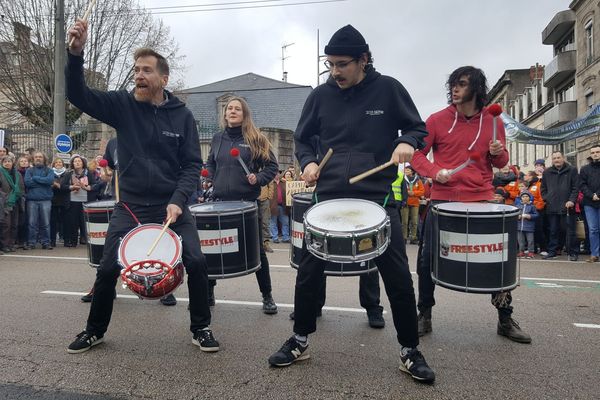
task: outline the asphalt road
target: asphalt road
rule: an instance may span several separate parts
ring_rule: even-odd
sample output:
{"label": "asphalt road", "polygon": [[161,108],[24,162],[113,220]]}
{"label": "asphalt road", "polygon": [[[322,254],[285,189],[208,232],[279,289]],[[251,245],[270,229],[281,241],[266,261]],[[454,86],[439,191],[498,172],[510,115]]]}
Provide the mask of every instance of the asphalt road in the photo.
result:
{"label": "asphalt road", "polygon": [[[212,328],[222,347],[218,353],[207,355],[191,344],[185,284],[176,293],[180,303],[171,308],[152,301],[141,301],[120,287],[106,342],[79,356],[66,353],[66,347],[83,328],[89,307],[78,300],[93,282],[94,271],[87,266],[85,248],[24,251],[0,257],[0,399],[17,399],[381,399],[416,398],[437,399],[598,399],[600,388],[600,263],[534,260],[521,262],[521,286],[513,292],[514,317],[533,338],[532,345],[516,344],[496,334],[497,315],[488,295],[468,294],[437,288],[432,334],[422,339],[420,347],[438,377],[434,385],[420,385],[398,370],[399,350],[390,314],[384,314],[388,325],[382,330],[370,329],[358,301],[358,278],[329,278],[327,303],[316,334],[310,336],[310,359],[283,369],[269,368],[266,360],[291,334],[292,324],[288,317],[293,299],[295,271],[289,267],[287,247],[277,244],[275,253],[269,254],[275,299],[279,305],[279,314],[272,316],[262,314],[258,287],[253,275],[221,281],[217,287]],[[414,271],[416,246],[408,246],[409,258]],[[384,308],[390,310],[384,294]]]}

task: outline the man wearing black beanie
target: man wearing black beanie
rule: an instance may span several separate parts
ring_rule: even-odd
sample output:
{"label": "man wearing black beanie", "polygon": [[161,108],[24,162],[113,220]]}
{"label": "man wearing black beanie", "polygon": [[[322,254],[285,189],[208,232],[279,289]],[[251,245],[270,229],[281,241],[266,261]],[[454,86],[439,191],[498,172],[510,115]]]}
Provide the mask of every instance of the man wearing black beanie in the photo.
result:
{"label": "man wearing black beanie", "polygon": [[[308,185],[317,185],[315,199],[319,201],[347,198],[352,198],[372,201],[383,206],[389,216],[391,227],[390,243],[384,253],[374,259],[385,285],[390,303],[400,349],[400,370],[409,374],[418,381],[432,383],[436,378],[417,348],[418,344],[416,304],[399,214],[391,190],[391,184],[395,180],[399,163],[410,161],[415,150],[423,147],[427,131],[409,94],[398,81],[375,71],[369,47],[364,38],[353,26],[347,25],[334,34],[325,49],[327,56],[325,63],[331,74],[326,83],[317,87],[308,97],[294,135],[296,155],[303,172],[302,176]],[[322,279],[326,262],[310,253],[304,244],[296,282],[294,334],[269,359],[270,365],[281,367],[308,358],[308,335],[316,331],[317,298],[316,293]],[[349,178],[391,160],[396,164],[353,184],[349,184]],[[334,153],[322,170],[318,171],[318,162],[330,147]]]}

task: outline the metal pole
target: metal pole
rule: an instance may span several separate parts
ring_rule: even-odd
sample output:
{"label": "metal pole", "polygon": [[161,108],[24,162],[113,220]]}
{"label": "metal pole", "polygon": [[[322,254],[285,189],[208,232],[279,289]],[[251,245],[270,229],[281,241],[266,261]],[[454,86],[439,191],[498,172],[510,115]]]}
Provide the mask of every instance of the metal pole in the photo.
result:
{"label": "metal pole", "polygon": [[317,64],[317,82],[315,87],[319,86],[320,70],[320,49],[319,40],[320,42],[319,35],[319,29],[317,29],[317,60],[316,58]]}
{"label": "metal pole", "polygon": [[55,37],[54,60],[54,88],[53,111],[53,136],[55,137],[60,134],[66,133],[65,110],[65,78],[64,73],[66,44],[65,41],[64,16],[64,0],[56,0],[55,5]]}

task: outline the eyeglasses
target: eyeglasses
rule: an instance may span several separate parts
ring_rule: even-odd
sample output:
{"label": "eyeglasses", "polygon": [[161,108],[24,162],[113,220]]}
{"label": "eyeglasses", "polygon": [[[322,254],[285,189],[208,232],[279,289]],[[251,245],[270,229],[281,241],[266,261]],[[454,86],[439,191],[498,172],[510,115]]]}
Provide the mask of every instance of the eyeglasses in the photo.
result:
{"label": "eyeglasses", "polygon": [[327,69],[331,70],[334,68],[341,70],[347,67],[349,64],[358,60],[357,58],[353,58],[350,60],[346,61],[342,61],[335,63],[330,62],[332,61],[326,60],[325,59],[324,64]]}

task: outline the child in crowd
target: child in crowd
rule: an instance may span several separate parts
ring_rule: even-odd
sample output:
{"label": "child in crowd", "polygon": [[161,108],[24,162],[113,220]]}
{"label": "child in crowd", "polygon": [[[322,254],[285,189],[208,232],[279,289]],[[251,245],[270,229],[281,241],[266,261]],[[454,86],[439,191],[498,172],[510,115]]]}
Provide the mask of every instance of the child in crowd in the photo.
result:
{"label": "child in crowd", "polygon": [[520,196],[521,204],[517,207],[522,211],[518,217],[519,221],[518,224],[518,236],[519,250],[518,257],[533,258],[535,248],[534,243],[535,221],[538,215],[536,208],[532,203],[532,199],[533,197],[530,192],[523,192]]}

